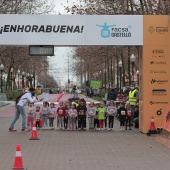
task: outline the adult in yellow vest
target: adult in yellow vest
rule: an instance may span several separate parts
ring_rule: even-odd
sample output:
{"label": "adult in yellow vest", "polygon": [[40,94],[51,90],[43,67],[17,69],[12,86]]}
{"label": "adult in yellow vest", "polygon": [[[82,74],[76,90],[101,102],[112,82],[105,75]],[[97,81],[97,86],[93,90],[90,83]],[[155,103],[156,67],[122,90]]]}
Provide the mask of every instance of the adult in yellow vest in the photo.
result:
{"label": "adult in yellow vest", "polygon": [[138,89],[134,87],[136,86],[132,84],[131,87],[130,91],[129,92],[128,100],[130,104],[132,113],[132,115],[134,115],[135,107],[136,106],[138,105],[138,98],[139,100],[138,95]]}

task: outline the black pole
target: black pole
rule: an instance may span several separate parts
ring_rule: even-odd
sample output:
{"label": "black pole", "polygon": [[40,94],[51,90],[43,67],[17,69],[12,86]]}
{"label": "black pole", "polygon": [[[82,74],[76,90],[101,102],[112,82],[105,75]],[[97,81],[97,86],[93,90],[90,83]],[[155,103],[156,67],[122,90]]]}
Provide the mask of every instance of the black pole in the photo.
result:
{"label": "black pole", "polygon": [[20,84],[19,79],[20,75],[18,73],[18,90],[20,87],[19,82]]}
{"label": "black pole", "polygon": [[132,62],[132,82],[134,82],[134,62]]}
{"label": "black pole", "polygon": [[2,78],[3,70],[1,70],[1,94],[3,92],[2,87],[3,89],[3,82]]}
{"label": "black pole", "polygon": [[11,92],[12,90],[12,71],[11,73]]}
{"label": "black pole", "polygon": [[119,67],[120,71],[120,95],[121,93],[121,78],[122,80],[121,71],[121,67]]}
{"label": "black pole", "polygon": [[22,75],[22,88],[24,88],[24,75]]}

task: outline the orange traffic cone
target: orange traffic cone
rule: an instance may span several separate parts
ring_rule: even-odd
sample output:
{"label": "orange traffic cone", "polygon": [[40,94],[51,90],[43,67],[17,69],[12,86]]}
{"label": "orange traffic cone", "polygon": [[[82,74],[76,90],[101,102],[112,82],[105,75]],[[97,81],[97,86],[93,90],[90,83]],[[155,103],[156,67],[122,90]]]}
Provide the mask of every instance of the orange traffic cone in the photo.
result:
{"label": "orange traffic cone", "polygon": [[33,123],[32,131],[32,135],[30,139],[28,140],[39,140],[37,133],[36,126],[36,125],[37,124]]}
{"label": "orange traffic cone", "polygon": [[23,164],[21,152],[21,148],[20,144],[17,144],[16,149],[16,153],[14,163],[13,170],[19,170],[22,169],[20,170],[25,170]]}
{"label": "orange traffic cone", "polygon": [[157,134],[157,130],[156,130],[154,121],[154,117],[152,115],[151,119],[151,123],[150,128],[147,134],[149,136],[152,134]]}

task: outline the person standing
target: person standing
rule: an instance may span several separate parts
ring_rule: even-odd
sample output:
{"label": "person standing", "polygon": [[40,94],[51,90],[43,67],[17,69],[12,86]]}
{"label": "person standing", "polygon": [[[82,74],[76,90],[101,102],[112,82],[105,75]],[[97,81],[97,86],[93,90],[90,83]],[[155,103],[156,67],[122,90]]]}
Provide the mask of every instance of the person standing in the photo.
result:
{"label": "person standing", "polygon": [[107,96],[107,100],[111,100],[115,101],[117,97],[117,91],[112,85],[109,91]]}
{"label": "person standing", "polygon": [[94,106],[94,102],[91,102],[89,105],[89,107],[87,109],[89,124],[89,129],[93,130],[94,128],[94,118],[96,114],[96,110],[97,111],[95,107]]}
{"label": "person standing", "polygon": [[97,110],[99,125],[99,130],[104,130],[103,125],[105,121],[106,117],[106,113],[107,111],[105,107],[104,108],[105,105],[103,101],[102,103],[101,101],[100,106]]}
{"label": "person standing", "polygon": [[86,115],[87,109],[85,105],[84,99],[82,99],[81,98],[80,103],[77,108],[78,116],[78,130],[82,130],[80,129],[85,130],[86,130]]}
{"label": "person standing", "polygon": [[61,101],[60,100],[59,105],[57,109],[57,114],[58,118],[59,128],[60,130],[64,130],[64,117],[66,117],[66,110],[64,106],[63,107],[63,102]]}
{"label": "person standing", "polygon": [[18,130],[14,129],[14,126],[16,122],[19,118],[20,114],[22,115],[22,131],[25,132],[29,132],[29,131],[26,127],[26,116],[24,106],[29,103],[34,103],[40,101],[44,100],[43,99],[42,97],[39,101],[36,95],[35,94],[35,90],[37,89],[33,88],[31,88],[21,96],[17,104],[16,105],[16,113],[14,118],[9,128],[9,129],[10,132],[14,132]]}
{"label": "person standing", "polygon": [[48,127],[47,122],[50,111],[49,107],[49,103],[45,101],[44,103],[43,101],[43,108],[42,106],[41,116],[43,123],[42,129],[47,129]]}
{"label": "person standing", "polygon": [[120,130],[125,130],[125,123],[127,115],[127,111],[125,107],[125,104],[124,103],[120,103],[120,108],[118,110],[119,119],[120,123]]}
{"label": "person standing", "polygon": [[133,84],[132,83],[129,93],[129,95],[127,99],[129,102],[131,107],[132,115],[132,121],[134,116],[135,106],[139,105],[138,104],[138,89],[134,87],[136,86]]}
{"label": "person standing", "polygon": [[30,131],[32,129],[34,120],[34,103],[28,103],[28,106],[26,110],[27,114],[27,127]]}
{"label": "person standing", "polygon": [[76,120],[77,114],[76,105],[74,104],[72,104],[71,107],[68,112],[69,116],[69,126],[70,130],[76,130]]}
{"label": "person standing", "polygon": [[108,127],[109,125],[108,130],[115,130],[113,129],[114,123],[114,116],[116,111],[116,107],[114,103],[114,101],[110,101],[108,108],[107,106],[107,111],[109,124]]}

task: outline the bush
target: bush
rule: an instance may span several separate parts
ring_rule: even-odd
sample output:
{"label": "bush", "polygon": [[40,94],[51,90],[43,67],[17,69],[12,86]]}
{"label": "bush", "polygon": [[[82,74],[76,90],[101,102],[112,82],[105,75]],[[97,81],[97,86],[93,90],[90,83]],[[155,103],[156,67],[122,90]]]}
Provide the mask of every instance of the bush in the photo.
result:
{"label": "bush", "polygon": [[18,90],[14,90],[13,92],[12,90],[12,97],[14,101],[20,94]]}
{"label": "bush", "polygon": [[10,91],[6,91],[5,94],[6,92],[7,100],[12,100],[13,99],[12,94],[12,92]]}
{"label": "bush", "polygon": [[15,100],[20,94],[21,93],[17,90],[13,90],[15,91],[7,91],[5,92],[7,97],[7,100]]}

